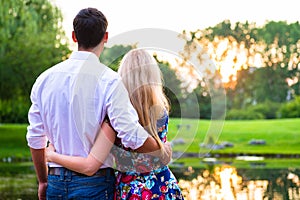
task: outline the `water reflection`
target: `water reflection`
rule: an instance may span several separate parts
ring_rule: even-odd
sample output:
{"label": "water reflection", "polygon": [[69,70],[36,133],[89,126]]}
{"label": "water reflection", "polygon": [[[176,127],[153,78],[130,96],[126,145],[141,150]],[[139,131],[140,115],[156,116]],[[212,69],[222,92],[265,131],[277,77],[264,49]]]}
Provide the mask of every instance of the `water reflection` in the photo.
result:
{"label": "water reflection", "polygon": [[[295,200],[300,199],[300,191],[299,170],[297,174],[290,171],[274,170],[256,170],[254,177],[249,170],[241,170],[239,173],[236,168],[229,166],[222,166],[209,170],[205,170],[197,171],[189,167],[182,175],[178,175],[179,184],[187,200],[256,200],[275,199],[273,200],[291,199]],[[183,177],[188,177],[198,172],[198,175],[189,180]]]}
{"label": "water reflection", "polygon": [[[197,169],[190,167],[183,170],[183,166],[171,168],[178,179],[186,200],[300,200],[300,169],[267,169],[263,168],[249,169],[237,169],[231,166],[224,165],[222,166],[210,166],[206,169]],[[10,200],[23,199],[36,199],[37,186],[36,177],[32,165],[28,166],[23,164],[18,167],[16,164],[0,164],[0,199]]]}

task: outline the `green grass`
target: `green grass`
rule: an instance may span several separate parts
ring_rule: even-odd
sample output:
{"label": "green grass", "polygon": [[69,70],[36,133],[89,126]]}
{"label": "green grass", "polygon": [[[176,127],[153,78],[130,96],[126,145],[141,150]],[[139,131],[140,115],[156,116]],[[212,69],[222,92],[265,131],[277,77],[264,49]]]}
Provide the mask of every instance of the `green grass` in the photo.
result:
{"label": "green grass", "polygon": [[[209,151],[212,153],[226,153],[249,154],[265,154],[269,153],[276,154],[300,154],[300,118],[296,119],[264,120],[238,121],[225,121],[223,125],[222,123],[217,124],[208,120],[182,119],[170,118],[168,140],[170,141],[178,139],[183,139],[185,144],[174,145],[173,151],[188,152],[192,152],[196,153]],[[11,157],[23,161],[28,161],[30,158],[30,153],[26,138],[26,124],[2,124],[0,127],[0,159],[3,160],[4,158]],[[199,144],[203,143],[207,137],[209,131],[212,134],[218,144],[225,141],[231,142],[234,146],[232,147],[219,150],[210,151],[209,149],[200,148]],[[248,142],[252,139],[261,139],[266,141],[266,145],[257,146],[249,145]],[[189,164],[199,166],[199,159],[188,158],[188,160],[184,159],[177,160],[180,161],[188,162]],[[284,161],[284,159],[276,159],[277,165]],[[294,161],[286,161],[291,163],[294,167]],[[300,162],[296,162],[296,165],[300,166]],[[180,124],[181,128],[177,129]],[[215,128],[219,125],[219,129]],[[190,128],[187,127],[188,124]]]}
{"label": "green grass", "polygon": [[[221,132],[213,128],[214,122],[213,123],[207,120],[201,120],[187,119],[183,120],[179,119],[170,119],[169,130],[169,140],[177,139],[181,138],[185,140],[186,144],[182,145],[174,145],[174,151],[196,152],[209,151],[206,149],[200,148],[199,144],[204,142],[205,138],[210,127],[213,133],[212,135],[217,143],[225,142],[226,141],[232,143],[234,146],[230,148],[226,148],[221,150],[215,150],[211,153],[238,153],[265,154],[269,153],[274,154],[300,154],[300,119],[263,120],[237,121],[225,121]],[[266,145],[249,145],[248,142],[253,139],[260,139],[266,141]],[[192,125],[189,131],[185,126],[188,124]],[[183,124],[183,128],[179,129],[177,127],[178,124]]]}
{"label": "green grass", "polygon": [[0,152],[0,159],[11,157],[18,159],[26,159],[31,156],[30,155],[30,151],[28,145],[27,147],[26,135],[26,131],[27,125],[23,124],[7,124],[5,125],[0,125],[0,147],[1,145]]}
{"label": "green grass", "polygon": [[[229,166],[235,167],[238,169],[248,169],[252,168],[255,169],[259,168],[270,169],[287,169],[285,168],[294,169],[299,169],[300,167],[300,159],[267,159],[260,161],[248,161],[236,160],[235,158],[227,159],[219,158],[221,159],[218,159],[219,163],[214,164],[214,166],[231,165]],[[175,160],[174,163],[171,163],[170,167],[178,168],[178,166],[176,166],[176,163],[181,163],[183,164],[182,168],[186,168],[190,166],[194,168],[209,168],[210,165],[208,163],[202,162],[202,158],[180,158],[182,159]]]}

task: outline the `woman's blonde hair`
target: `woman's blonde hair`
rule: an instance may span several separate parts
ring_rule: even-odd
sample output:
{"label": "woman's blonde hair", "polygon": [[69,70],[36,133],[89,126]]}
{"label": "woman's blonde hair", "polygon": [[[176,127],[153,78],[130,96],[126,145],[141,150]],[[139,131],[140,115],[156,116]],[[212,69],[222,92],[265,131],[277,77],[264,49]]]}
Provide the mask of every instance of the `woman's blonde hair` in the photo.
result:
{"label": "woman's blonde hair", "polygon": [[169,104],[165,95],[163,91],[162,83],[163,81],[161,72],[159,67],[156,61],[153,56],[149,54],[146,50],[140,49],[135,49],[128,52],[123,58],[120,65],[118,72],[122,78],[124,84],[128,91],[130,98],[131,102],[138,114],[140,123],[156,140],[161,148],[163,149],[162,143],[157,133],[157,119],[161,118],[164,112],[169,112]]}

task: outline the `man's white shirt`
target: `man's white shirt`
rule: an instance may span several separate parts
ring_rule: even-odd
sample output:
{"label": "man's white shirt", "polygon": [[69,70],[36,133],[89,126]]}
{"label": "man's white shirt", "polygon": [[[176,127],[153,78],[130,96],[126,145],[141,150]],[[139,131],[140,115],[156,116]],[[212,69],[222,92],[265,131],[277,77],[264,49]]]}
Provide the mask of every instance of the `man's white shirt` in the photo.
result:
{"label": "man's white shirt", "polygon": [[[124,146],[134,149],[138,148],[143,145],[148,136],[148,134],[138,122],[138,116],[129,99],[128,93],[122,82],[121,77],[115,72],[106,66],[100,63],[99,58],[93,53],[81,51],[77,51],[72,53],[69,59],[50,68],[41,74],[33,85],[30,98],[32,102],[28,115],[29,124],[26,137],[30,147],[34,149],[41,149],[46,147],[48,139],[52,143],[58,153],[66,155],[87,157],[91,149],[96,138],[99,127],[107,114],[111,124],[116,131]],[[100,168],[113,167],[113,158],[111,154]],[[48,164],[52,167],[60,166],[52,162]]]}

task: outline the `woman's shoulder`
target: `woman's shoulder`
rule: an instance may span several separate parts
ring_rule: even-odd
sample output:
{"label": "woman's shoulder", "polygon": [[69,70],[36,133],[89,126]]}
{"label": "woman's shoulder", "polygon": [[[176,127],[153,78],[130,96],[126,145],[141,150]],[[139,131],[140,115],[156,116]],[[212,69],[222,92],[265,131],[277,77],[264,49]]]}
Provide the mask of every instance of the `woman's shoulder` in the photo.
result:
{"label": "woman's shoulder", "polygon": [[[157,129],[159,133],[159,136],[161,139],[164,138],[166,133],[165,130],[167,130],[168,125],[169,121],[169,116],[167,111],[164,111],[164,112],[160,119],[157,120]],[[165,134],[162,134],[163,133]]]}
{"label": "woman's shoulder", "polygon": [[159,123],[166,123],[164,122],[168,121],[169,115],[167,110],[165,109],[163,110],[162,111],[160,117],[157,121]]}
{"label": "woman's shoulder", "polygon": [[160,119],[159,117],[158,121],[161,120],[165,120],[169,118],[169,112],[165,109],[163,109],[160,114]]}

